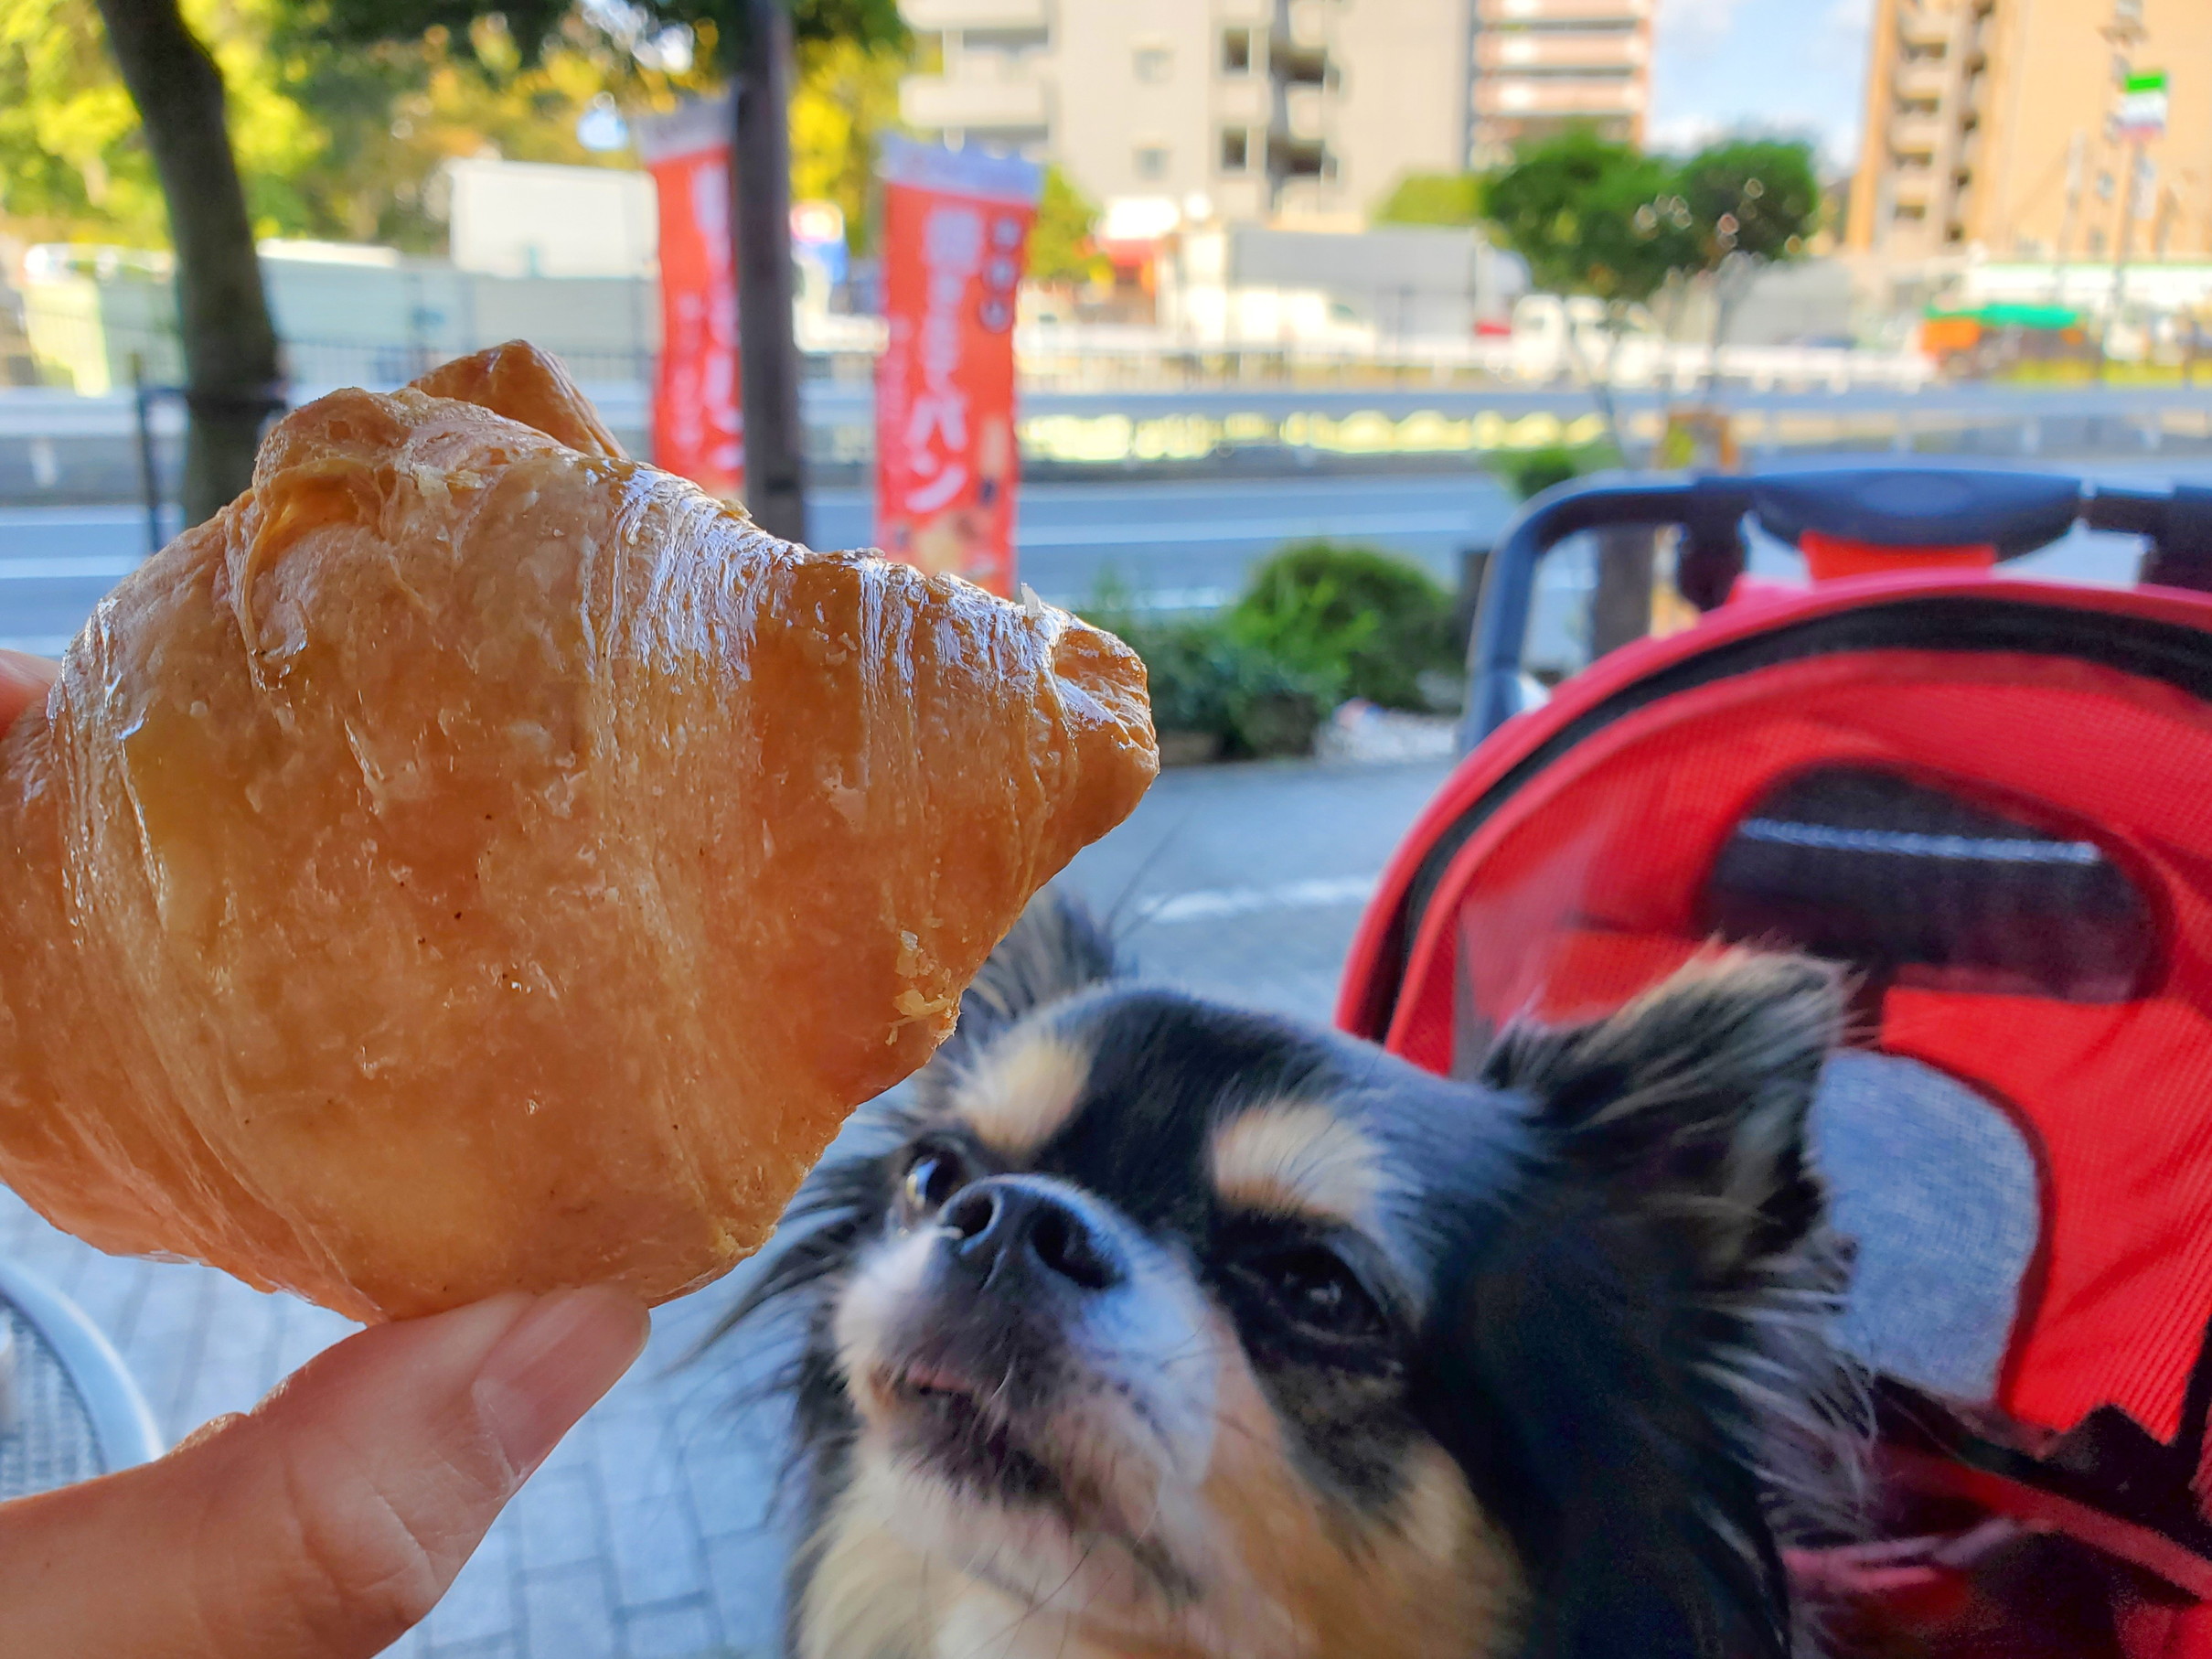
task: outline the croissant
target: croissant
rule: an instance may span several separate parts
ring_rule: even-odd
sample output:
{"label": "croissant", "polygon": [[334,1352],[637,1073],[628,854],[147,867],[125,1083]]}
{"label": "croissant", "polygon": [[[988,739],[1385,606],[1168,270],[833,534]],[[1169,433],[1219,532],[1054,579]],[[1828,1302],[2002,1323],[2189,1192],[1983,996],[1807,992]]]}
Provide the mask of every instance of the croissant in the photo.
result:
{"label": "croissant", "polygon": [[1157,768],[1141,665],[1120,642],[1032,599],[1021,605],[863,553],[818,553],[775,540],[684,481],[628,460],[557,364],[519,344],[448,367],[390,396],[340,391],[289,415],[265,439],[250,492],[128,576],[69,648],[52,692],[0,742],[0,1177],[55,1224],[107,1250],[196,1258],[366,1321],[418,1315],[498,1291],[614,1281],[657,1302],[710,1280],[753,1247],[849,1109],[915,1069],[950,1029],[963,987],[1035,890],[1131,808]]}

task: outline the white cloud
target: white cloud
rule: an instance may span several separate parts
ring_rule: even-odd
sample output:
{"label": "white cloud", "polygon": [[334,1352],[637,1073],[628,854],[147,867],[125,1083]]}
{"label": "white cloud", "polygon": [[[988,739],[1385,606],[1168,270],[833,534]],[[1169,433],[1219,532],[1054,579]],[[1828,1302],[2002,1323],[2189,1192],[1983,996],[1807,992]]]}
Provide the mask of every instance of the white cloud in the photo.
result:
{"label": "white cloud", "polygon": [[1659,152],[1678,155],[1694,153],[1722,136],[1726,130],[1725,123],[1709,116],[1687,113],[1651,123],[1645,140],[1649,148]]}
{"label": "white cloud", "polygon": [[1659,9],[1657,27],[1667,44],[1694,50],[1712,48],[1726,39],[1735,26],[1736,15],[1743,0],[1670,0]]}

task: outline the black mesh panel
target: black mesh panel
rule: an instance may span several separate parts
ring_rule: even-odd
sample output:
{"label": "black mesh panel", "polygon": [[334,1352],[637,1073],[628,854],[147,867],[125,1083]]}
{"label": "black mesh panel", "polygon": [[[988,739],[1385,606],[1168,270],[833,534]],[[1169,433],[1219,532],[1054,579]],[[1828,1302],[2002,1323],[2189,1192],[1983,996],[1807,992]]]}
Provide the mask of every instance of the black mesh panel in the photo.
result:
{"label": "black mesh panel", "polygon": [[2155,930],[2143,901],[2121,871],[2090,840],[2051,831],[1910,779],[1875,770],[1836,766],[1802,775],[1773,791],[1745,819],[1723,851],[1705,896],[1710,930],[1745,942],[1792,947],[1852,965],[1877,983],[2099,1002],[2124,1001],[2141,992],[2153,968]]}

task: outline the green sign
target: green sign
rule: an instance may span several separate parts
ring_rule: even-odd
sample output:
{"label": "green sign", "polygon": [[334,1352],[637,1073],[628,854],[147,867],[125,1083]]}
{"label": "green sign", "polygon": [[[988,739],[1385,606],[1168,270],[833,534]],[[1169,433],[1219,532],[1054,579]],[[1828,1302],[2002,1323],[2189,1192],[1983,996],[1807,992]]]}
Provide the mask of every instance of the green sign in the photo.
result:
{"label": "green sign", "polygon": [[2117,136],[2139,143],[2164,137],[2167,127],[2169,102],[2168,77],[2164,71],[2149,71],[2127,76],[2114,123]]}

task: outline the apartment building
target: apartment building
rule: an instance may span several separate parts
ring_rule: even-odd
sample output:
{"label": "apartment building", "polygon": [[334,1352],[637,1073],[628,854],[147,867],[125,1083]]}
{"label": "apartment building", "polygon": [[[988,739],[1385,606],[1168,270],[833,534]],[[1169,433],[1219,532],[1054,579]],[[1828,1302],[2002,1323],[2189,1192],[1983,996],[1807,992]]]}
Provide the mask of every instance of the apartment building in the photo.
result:
{"label": "apartment building", "polygon": [[[2201,258],[2212,253],[2212,0],[1876,0],[1864,141],[1847,216],[1847,245],[1902,263],[1974,252],[1994,260],[2111,260],[2118,251],[2125,214],[2133,211],[2132,250],[2140,260]],[[2134,153],[2112,123],[2127,75],[2163,70],[2171,84],[2168,132],[2143,147],[2143,171],[2131,190]]]}
{"label": "apartment building", "polygon": [[1470,160],[1480,167],[1508,157],[1516,144],[1570,124],[1587,124],[1618,140],[1642,142],[1648,103],[1653,0],[1478,0],[1475,21]]}
{"label": "apartment building", "polygon": [[1640,139],[1647,97],[1652,0],[901,0],[908,25],[940,48],[942,70],[902,85],[902,114],[912,126],[1058,162],[1094,198],[1202,198],[1229,221],[1349,219],[1364,217],[1405,173],[1491,165],[1520,141],[1575,122]]}

